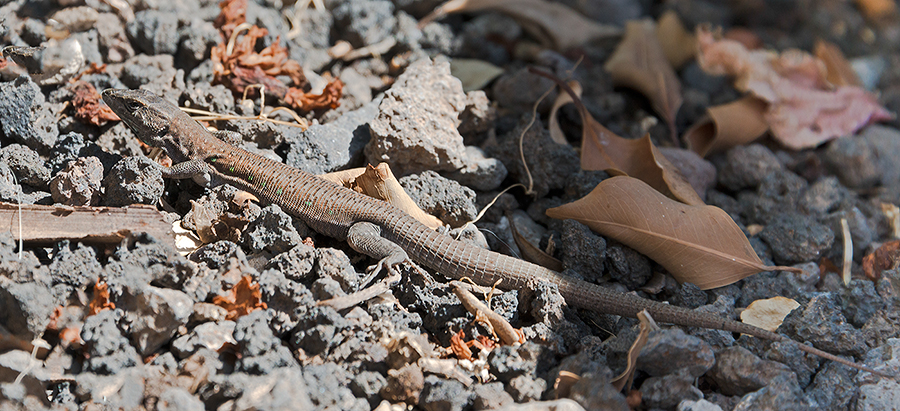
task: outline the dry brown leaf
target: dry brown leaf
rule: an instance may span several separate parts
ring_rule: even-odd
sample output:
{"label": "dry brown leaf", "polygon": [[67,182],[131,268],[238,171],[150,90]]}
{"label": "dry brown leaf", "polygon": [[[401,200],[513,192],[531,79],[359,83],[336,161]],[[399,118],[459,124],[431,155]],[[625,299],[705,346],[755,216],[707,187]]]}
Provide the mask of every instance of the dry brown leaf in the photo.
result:
{"label": "dry brown leaf", "polygon": [[420,22],[420,26],[451,13],[487,11],[495,11],[509,16],[514,19],[530,34],[546,46],[560,51],[564,51],[581,45],[591,40],[620,35],[621,30],[617,27],[599,24],[585,17],[563,4],[541,0],[450,0],[438,7]]}
{"label": "dry brown leaf", "polygon": [[[564,145],[568,145],[568,142],[558,122],[558,110],[565,105],[573,102],[572,96],[568,93],[559,93],[550,111],[548,123],[548,127],[551,138],[558,144]],[[576,97],[580,97],[582,93],[582,86],[576,81],[569,81],[568,84],[573,91]]]}
{"label": "dry brown leaf", "polygon": [[94,286],[94,296],[88,306],[88,316],[91,316],[108,309],[116,309],[116,305],[109,300],[110,296],[107,283],[98,281]]}
{"label": "dry brown leaf", "polygon": [[687,30],[674,10],[669,10],[662,15],[658,20],[656,33],[658,41],[665,55],[667,60],[673,68],[678,68],[694,58],[697,52],[696,41],[694,34]]}
{"label": "dry brown leaf", "polygon": [[94,86],[87,82],[79,80],[70,86],[74,94],[72,98],[72,105],[75,109],[75,118],[83,122],[98,126],[104,125],[107,121],[117,121],[121,119],[106,104],[101,102],[100,95],[94,87]]}
{"label": "dry brown leaf", "polygon": [[730,284],[757,272],[778,270],[798,272],[796,268],[767,266],[763,264],[741,230],[724,210],[711,206],[691,206],[671,200],[638,179],[621,176],[604,180],[587,196],[574,202],[546,210],[549,217],[560,219],[574,219],[587,225],[597,233],[614,239],[644,254],[664,267],[680,282],[690,282],[705,290]]}
{"label": "dry brown leaf", "polygon": [[838,46],[832,43],[821,40],[818,40],[814,47],[814,53],[817,58],[823,62],[827,73],[826,78],[829,83],[834,86],[862,86],[861,82],[855,71]]}
{"label": "dry brown leaf", "polygon": [[863,258],[862,265],[864,271],[868,279],[875,281],[881,278],[883,271],[893,269],[900,265],[900,240],[894,240],[885,243],[878,248],[873,252],[867,255]]}
{"label": "dry brown leaf", "polygon": [[640,321],[640,330],[638,335],[627,353],[626,369],[619,375],[610,381],[617,391],[627,390],[631,388],[631,385],[636,368],[636,364],[642,349],[647,343],[650,331],[659,329],[655,322],[646,310],[643,310],[637,314]]}
{"label": "dry brown leaf", "polygon": [[340,99],[342,95],[343,83],[338,79],[333,79],[328,83],[320,94],[310,93],[305,92],[300,88],[295,87],[289,88],[287,92],[283,97],[284,102],[296,109],[304,111],[309,111],[329,109],[334,109],[340,106]]}
{"label": "dry brown leaf", "polygon": [[515,242],[517,246],[522,254],[522,258],[532,263],[537,264],[554,271],[561,271],[564,269],[562,261],[558,260],[531,243],[519,233],[515,226],[514,219],[508,216],[509,226]]}
{"label": "dry brown leaf", "polygon": [[728,39],[717,40],[712,32],[701,27],[697,33],[699,50],[698,61],[704,70],[712,74],[726,74],[735,77],[735,87],[753,94],[769,104],[765,117],[774,137],[785,146],[796,150],[815,147],[828,140],[853,133],[869,123],[893,118],[891,113],[881,106],[873,95],[858,87],[844,86],[832,89],[826,78],[826,70],[822,62],[806,53],[796,50],[788,50],[779,54],[768,51],[749,51],[740,43]]}
{"label": "dry brown leaf", "polygon": [[684,138],[689,149],[702,156],[726,150],[733,147],[750,143],[764,134],[769,129],[764,117],[767,106],[765,102],[753,96],[748,95],[738,100],[725,104],[708,108],[706,115],[685,132]]}
{"label": "dry brown leaf", "polygon": [[246,13],[248,4],[248,0],[224,0],[219,3],[220,13],[216,18],[214,22],[214,27],[222,31],[223,35],[226,39],[230,37],[233,31],[237,26],[246,22]]}
{"label": "dry brown leaf", "polygon": [[675,124],[675,118],[678,110],[682,103],[681,85],[657,38],[655,23],[651,20],[641,20],[639,21],[629,21],[626,25],[624,38],[606,63],[604,67],[610,74],[615,84],[635,89],[647,97],[658,114],[662,116],[669,128],[673,142],[678,146]]}
{"label": "dry brown leaf", "polygon": [[450,346],[449,348],[452,352],[458,359],[471,360],[472,358],[472,352],[464,340],[464,332],[465,331],[461,330],[457,333],[452,335],[450,339]]}
{"label": "dry brown leaf", "polygon": [[443,226],[440,219],[423,211],[403,189],[389,167],[388,163],[380,163],[376,166],[367,165],[365,172],[355,179],[353,189],[369,196],[386,201],[406,212],[427,226],[432,229]]}
{"label": "dry brown leaf", "polygon": [[531,68],[530,72],[552,79],[571,96],[582,118],[583,123],[581,155],[581,168],[585,170],[604,170],[613,175],[627,175],[640,179],[667,196],[687,204],[700,205],[705,204],[690,184],[671,162],[658,150],[647,135],[640,139],[627,139],[617,136],[594,119],[570,87],[551,74]]}
{"label": "dry brown leaf", "polygon": [[785,317],[792,311],[801,305],[794,300],[786,297],[778,296],[768,299],[757,300],[751,303],[740,315],[742,322],[773,332],[781,325]]}
{"label": "dry brown leaf", "polygon": [[211,303],[225,308],[228,312],[226,319],[232,321],[247,314],[258,309],[267,309],[267,304],[261,301],[260,285],[252,283],[253,279],[249,276],[243,276],[239,282],[233,287],[227,295],[214,297]]}

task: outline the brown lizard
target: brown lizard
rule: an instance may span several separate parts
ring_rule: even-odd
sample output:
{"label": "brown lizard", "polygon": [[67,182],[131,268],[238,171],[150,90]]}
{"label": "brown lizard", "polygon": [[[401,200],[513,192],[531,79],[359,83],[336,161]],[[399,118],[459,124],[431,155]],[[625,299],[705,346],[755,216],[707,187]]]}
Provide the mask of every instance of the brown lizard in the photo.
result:
{"label": "brown lizard", "polygon": [[250,192],[299,218],[319,233],[345,241],[355,250],[379,260],[378,267],[390,270],[410,259],[455,280],[466,276],[481,285],[490,286],[502,279],[501,286],[508,289],[533,288],[540,280],[555,284],[568,304],[597,312],[635,318],[644,309],[657,321],[684,326],[716,329],[747,334],[766,340],[794,343],[803,351],[878,375],[888,375],[796,341],[782,335],[740,322],[614,291],[592,283],[570,277],[534,264],[459,241],[430,229],[394,206],[326,181],[308,173],[230,145],[205,128],[171,103],[148,91],[108,89],[102,92],[102,98],[145,144],[164,149],[173,162],[173,166],[164,168],[163,175],[170,178],[192,178],[199,183],[212,185],[227,183]]}

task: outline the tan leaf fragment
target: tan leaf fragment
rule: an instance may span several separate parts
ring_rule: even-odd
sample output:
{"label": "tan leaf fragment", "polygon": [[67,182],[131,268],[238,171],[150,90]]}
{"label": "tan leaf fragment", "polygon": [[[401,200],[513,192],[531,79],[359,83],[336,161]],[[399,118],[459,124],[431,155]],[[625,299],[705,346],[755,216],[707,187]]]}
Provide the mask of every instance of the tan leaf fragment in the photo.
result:
{"label": "tan leaf fragment", "polygon": [[877,20],[897,14],[897,7],[896,0],[856,0],[855,2],[866,17],[871,20]]}
{"label": "tan leaf fragment", "polygon": [[498,12],[509,16],[518,22],[527,32],[538,40],[544,45],[562,51],[576,47],[593,40],[619,35],[622,31],[616,27],[597,23],[587,18],[568,7],[560,3],[541,0],[450,0],[438,7],[420,22],[420,27],[434,20],[452,13],[490,11]]}
{"label": "tan leaf fragment", "polygon": [[781,53],[761,50],[750,51],[736,41],[716,38],[713,32],[701,27],[697,31],[699,52],[697,61],[707,73],[734,76],[736,89],[751,93],[769,104],[765,117],[774,137],[787,148],[797,150],[815,147],[824,142],[845,135],[852,134],[869,123],[892,118],[892,114],[879,104],[875,96],[858,87],[850,86],[831,87],[827,80],[825,65],[819,59],[798,50],[787,50]]}
{"label": "tan leaf fragment", "polygon": [[751,303],[740,315],[742,322],[773,332],[781,325],[785,317],[792,311],[801,305],[794,300],[786,297],[778,296],[768,299],[757,300]]}
{"label": "tan leaf fragment", "polygon": [[595,120],[571,88],[551,74],[534,69],[529,69],[534,73],[552,79],[571,96],[582,118],[583,124],[581,154],[581,168],[585,170],[603,170],[613,175],[627,175],[640,179],[670,198],[689,204],[700,205],[704,203],[692,186],[678,170],[655,146],[647,135],[640,139],[626,139],[616,135]]}
{"label": "tan leaf fragment", "polygon": [[876,281],[882,277],[882,271],[894,269],[900,266],[900,240],[892,240],[883,244],[874,251],[863,258],[862,265],[864,271],[867,277],[871,280]]}
{"label": "tan leaf fragment", "polygon": [[262,299],[260,289],[260,285],[252,282],[254,280],[249,276],[243,276],[239,282],[233,287],[227,295],[223,296],[215,296],[212,301],[213,304],[223,307],[228,311],[227,319],[232,321],[247,314],[258,309],[266,309],[267,305]]}
{"label": "tan leaf fragment", "polygon": [[329,173],[318,177],[338,184],[377,199],[383,200],[399,208],[430,228],[435,228],[444,226],[440,219],[423,211],[403,189],[387,164],[382,162],[376,166],[368,165],[364,168],[358,168]]}
{"label": "tan leaf fragment", "polygon": [[829,83],[834,86],[862,86],[861,82],[855,71],[838,46],[832,43],[821,40],[818,40],[814,47],[814,53],[817,58],[822,61],[826,69],[826,78]]}
{"label": "tan leaf fragment", "polygon": [[705,290],[727,285],[758,272],[778,270],[800,272],[797,268],[767,266],[763,264],[738,226],[722,209],[711,206],[691,206],[671,200],[638,179],[621,176],[602,181],[593,191],[583,198],[565,205],[547,210],[547,216],[559,219],[571,218],[588,225],[593,231],[616,240],[651,258],[665,268],[680,282],[690,282]]}
{"label": "tan leaf fragment", "polygon": [[673,141],[678,146],[675,125],[675,117],[682,103],[681,85],[657,38],[655,23],[650,19],[635,21],[629,21],[626,25],[624,37],[604,67],[610,74],[615,84],[637,90],[649,99],[655,111],[662,116],[670,130]]}
{"label": "tan leaf fragment", "polygon": [[707,108],[707,114],[685,132],[684,138],[689,149],[701,156],[723,151],[733,147],[750,143],[764,134],[768,129],[768,125],[764,117],[768,104],[750,94],[738,100],[725,104]]}
{"label": "tan leaf fragment", "polygon": [[645,309],[637,314],[640,321],[640,330],[638,335],[627,353],[627,359],[626,368],[621,374],[610,381],[617,391],[621,391],[624,389],[630,389],[639,356],[642,349],[647,343],[650,332],[659,328],[651,316]]}
{"label": "tan leaf fragment", "polygon": [[450,61],[450,66],[451,74],[462,82],[463,91],[468,92],[474,90],[479,90],[483,88],[500,75],[504,73],[503,69],[485,61],[474,59],[455,58]]}
{"label": "tan leaf fragment", "polygon": [[[573,103],[573,97],[568,93],[559,93],[551,109],[549,116],[548,127],[551,138],[558,144],[564,145],[568,145],[568,142],[559,124],[558,117],[558,110],[567,104]],[[576,81],[570,81],[567,83],[573,91],[576,97],[580,98],[583,90],[580,84]]]}
{"label": "tan leaf fragment", "polygon": [[667,60],[673,68],[678,68],[694,58],[697,52],[696,41],[694,34],[687,30],[674,10],[669,10],[662,15],[658,20],[656,33],[658,41],[665,55]]}

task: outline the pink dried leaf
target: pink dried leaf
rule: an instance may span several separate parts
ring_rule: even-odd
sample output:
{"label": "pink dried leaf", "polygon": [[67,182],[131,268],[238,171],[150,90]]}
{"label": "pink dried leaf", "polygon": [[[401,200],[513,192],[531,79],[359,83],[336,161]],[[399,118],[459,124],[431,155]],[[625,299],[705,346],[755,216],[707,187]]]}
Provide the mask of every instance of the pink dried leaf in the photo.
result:
{"label": "pink dried leaf", "polygon": [[698,62],[707,73],[735,76],[735,88],[748,92],[768,103],[765,118],[775,138],[787,147],[796,150],[815,147],[824,142],[841,136],[851,134],[872,122],[891,119],[893,115],[879,104],[872,94],[860,88],[852,86],[832,87],[827,80],[827,71],[822,61],[807,53],[796,50],[788,50],[780,54],[762,50],[748,50],[739,42],[725,39],[717,40],[711,31],[699,27],[697,34],[699,51]]}

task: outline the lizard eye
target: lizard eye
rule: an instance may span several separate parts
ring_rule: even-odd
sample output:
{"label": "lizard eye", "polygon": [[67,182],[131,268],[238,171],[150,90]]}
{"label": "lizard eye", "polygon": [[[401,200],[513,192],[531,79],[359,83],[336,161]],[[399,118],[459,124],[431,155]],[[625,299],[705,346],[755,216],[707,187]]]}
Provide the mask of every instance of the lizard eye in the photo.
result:
{"label": "lizard eye", "polygon": [[126,103],[127,107],[130,111],[134,111],[139,109],[143,106],[140,103],[134,100],[128,100]]}

